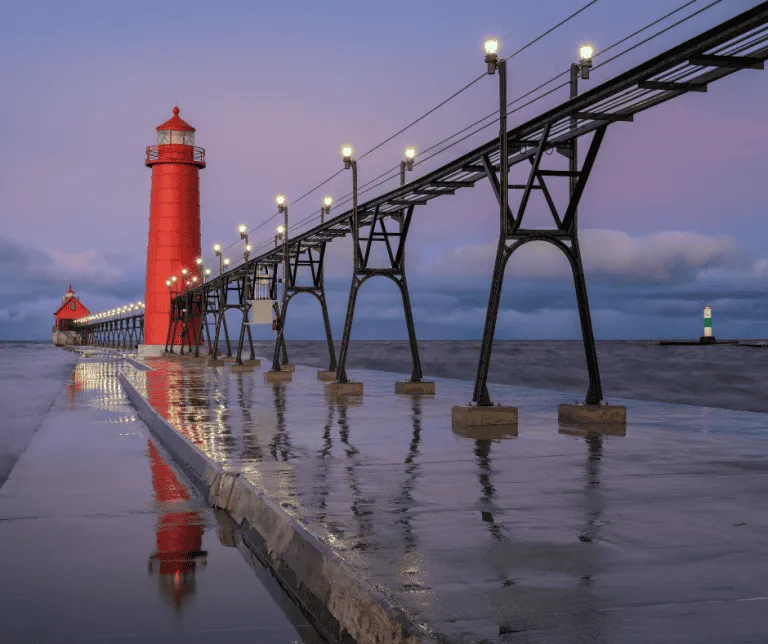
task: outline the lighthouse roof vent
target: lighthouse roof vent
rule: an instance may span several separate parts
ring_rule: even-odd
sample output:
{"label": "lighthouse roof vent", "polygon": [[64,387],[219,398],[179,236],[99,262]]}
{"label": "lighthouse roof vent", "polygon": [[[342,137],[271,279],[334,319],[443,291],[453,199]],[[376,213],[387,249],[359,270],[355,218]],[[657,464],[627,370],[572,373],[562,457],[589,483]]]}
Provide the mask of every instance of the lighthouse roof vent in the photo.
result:
{"label": "lighthouse roof vent", "polygon": [[178,107],[173,107],[173,117],[160,125],[156,129],[158,132],[162,130],[173,130],[180,131],[195,132],[196,129],[179,117],[179,113],[180,111]]}

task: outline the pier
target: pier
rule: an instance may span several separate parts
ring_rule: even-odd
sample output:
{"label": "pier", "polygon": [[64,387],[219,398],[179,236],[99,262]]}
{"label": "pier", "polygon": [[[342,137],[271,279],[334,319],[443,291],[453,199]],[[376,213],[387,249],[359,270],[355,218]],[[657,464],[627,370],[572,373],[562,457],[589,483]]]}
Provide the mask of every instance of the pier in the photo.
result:
{"label": "pier", "polygon": [[[478,74],[498,87],[497,136],[420,171],[421,153],[409,144],[388,187],[358,185],[358,167],[367,160],[351,143],[341,144],[335,174],[349,179],[350,195],[322,198],[318,221],[297,218],[290,196],[277,193],[274,213],[254,228],[241,224],[234,244],[212,243],[213,258],[202,247],[199,173],[215,164],[177,104],[158,127],[142,161],[152,174],[144,300],[103,311],[90,311],[70,287],[55,314],[54,343],[77,355],[77,364],[0,493],[0,547],[5,554],[0,602],[9,611],[12,638],[167,641],[167,637],[341,644],[602,643],[765,641],[768,636],[768,597],[763,587],[768,559],[768,515],[762,510],[768,489],[768,425],[765,414],[625,399],[604,392],[579,238],[583,194],[599,187],[603,144],[651,110],[687,95],[727,92],[729,77],[760,72],[768,59],[768,2],[763,2],[601,83],[584,86],[597,69],[594,46],[583,44],[565,72],[559,102],[514,123],[507,90],[508,63],[496,38],[487,38]],[[498,233],[477,360],[464,380],[425,377],[408,281],[407,238],[417,226],[439,227],[422,208],[473,188],[492,194]],[[506,267],[514,252],[534,241],[556,248],[566,258],[575,296],[586,387],[581,395],[549,390],[496,384],[489,380]],[[408,341],[408,368],[401,374],[354,368],[350,356],[360,291],[370,279],[384,277],[398,288]],[[333,338],[325,281],[328,242],[351,240],[349,296],[341,336]],[[289,303],[311,294],[323,338],[323,364],[311,366],[288,339]],[[661,345],[716,345],[708,305],[699,342],[659,341]],[[259,349],[257,327],[276,332],[267,352]],[[185,607],[193,617],[173,622]],[[274,219],[275,231],[259,229]]]}
{"label": "pier", "polygon": [[[471,383],[438,379],[438,395],[391,397],[391,384],[399,375],[368,371],[349,372],[369,384],[364,398],[328,399],[314,369],[297,366],[291,384],[265,384],[260,367],[249,373],[233,373],[231,365],[209,366],[206,361],[155,358],[143,365],[133,360],[112,363],[140,417],[211,504],[224,508],[239,526],[241,537],[306,608],[310,607],[333,642],[348,636],[363,643],[389,632],[393,641],[637,642],[658,640],[659,629],[674,642],[755,641],[768,631],[762,573],[768,554],[762,535],[768,526],[760,505],[768,489],[764,474],[768,462],[764,414],[621,400],[629,411],[627,425],[600,433],[558,424],[548,410],[569,398],[568,394],[501,386],[492,387],[494,394],[519,399],[520,419],[515,432],[497,428],[452,430],[447,412],[453,401],[471,396]],[[113,394],[125,409],[119,387]]]}

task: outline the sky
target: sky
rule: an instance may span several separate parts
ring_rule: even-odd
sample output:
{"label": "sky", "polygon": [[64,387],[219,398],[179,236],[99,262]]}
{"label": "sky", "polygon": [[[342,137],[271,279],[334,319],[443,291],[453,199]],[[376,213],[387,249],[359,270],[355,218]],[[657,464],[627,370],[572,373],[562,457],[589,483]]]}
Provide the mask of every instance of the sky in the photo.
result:
{"label": "sky", "polygon": [[[206,254],[213,243],[234,244],[238,223],[249,225],[255,246],[273,237],[276,192],[288,194],[292,223],[316,214],[324,193],[340,199],[350,191],[350,174],[344,172],[301,200],[297,199],[341,169],[338,146],[349,140],[362,155],[484,72],[482,40],[495,35],[508,56],[584,5],[587,0],[508,0],[488,5],[455,0],[240,2],[44,2],[8,0],[0,5],[0,150],[0,266],[4,288],[0,311],[0,340],[49,339],[55,312],[69,284],[92,313],[143,298],[151,171],[143,165],[146,146],[155,143],[155,127],[170,117],[174,104],[197,130],[196,143],[206,149],[207,167],[201,171],[202,246]],[[598,339],[696,338],[702,334],[702,306],[713,306],[713,333],[720,338],[768,338],[768,265],[765,178],[768,81],[763,72],[747,70],[713,84],[707,93],[686,95],[610,127],[580,206],[580,235],[595,333]],[[419,339],[475,339],[482,334],[498,227],[498,210],[487,181],[416,209],[407,247],[407,271]],[[568,263],[547,245],[528,245],[508,264],[496,339],[576,339],[580,329]],[[582,42],[594,43],[598,64],[601,50],[682,4],[685,0],[599,0],[582,13],[509,61],[509,99],[514,99],[568,68]],[[406,144],[424,150],[496,109],[497,80],[489,75],[413,127],[359,161],[361,185],[398,163]],[[725,0],[594,72],[583,88],[594,86],[758,3],[754,0]],[[352,338],[403,339],[406,333],[399,293],[387,279],[368,280],[358,300]],[[327,290],[334,335],[341,335],[352,267],[351,244],[341,239],[328,245]],[[313,298],[293,300],[287,330],[288,338],[320,339],[319,309]],[[412,179],[493,138],[493,126],[415,168]],[[510,127],[567,99],[564,89],[510,114]],[[603,60],[710,3],[701,0],[606,55]],[[394,186],[391,181],[364,194],[364,200]],[[542,212],[539,202],[531,205],[531,218]]]}

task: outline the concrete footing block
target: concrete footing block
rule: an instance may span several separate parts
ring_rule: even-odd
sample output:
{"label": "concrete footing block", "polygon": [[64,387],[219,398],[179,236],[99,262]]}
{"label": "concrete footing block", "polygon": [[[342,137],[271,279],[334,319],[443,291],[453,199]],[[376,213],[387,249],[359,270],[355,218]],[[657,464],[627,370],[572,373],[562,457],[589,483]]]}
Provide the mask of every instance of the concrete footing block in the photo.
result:
{"label": "concrete footing block", "polygon": [[569,425],[587,426],[598,431],[602,427],[626,426],[626,407],[614,405],[560,404],[558,408],[558,422]]}
{"label": "concrete footing block", "polygon": [[317,379],[323,381],[336,381],[336,370],[317,370]]}
{"label": "concrete footing block", "polygon": [[239,365],[233,364],[230,371],[233,373],[248,373],[253,372],[253,367],[243,364]]}
{"label": "concrete footing block", "polygon": [[259,359],[243,359],[242,362],[243,365],[253,367],[261,366],[261,360]]}
{"label": "concrete footing block", "polygon": [[292,381],[293,374],[289,371],[276,371],[270,370],[265,372],[264,373],[264,380],[269,383],[290,382]]}
{"label": "concrete footing block", "polygon": [[436,387],[435,382],[421,381],[417,382],[411,381],[395,381],[395,393],[400,394],[436,394]]}
{"label": "concrete footing block", "polygon": [[325,385],[325,392],[332,396],[348,396],[363,395],[364,386],[362,382],[347,382],[343,383],[339,382],[330,382]]}
{"label": "concrete footing block", "polygon": [[165,345],[152,345],[140,344],[137,348],[138,355],[138,359],[142,360],[149,357],[161,357],[164,355]]}
{"label": "concrete footing block", "polygon": [[292,363],[285,363],[287,364],[282,364],[280,365],[281,369],[281,371],[294,372],[296,371],[296,365]]}
{"label": "concrete footing block", "polygon": [[455,426],[493,426],[514,425],[518,425],[518,408],[510,406],[468,406],[456,406],[452,407],[452,424]]}

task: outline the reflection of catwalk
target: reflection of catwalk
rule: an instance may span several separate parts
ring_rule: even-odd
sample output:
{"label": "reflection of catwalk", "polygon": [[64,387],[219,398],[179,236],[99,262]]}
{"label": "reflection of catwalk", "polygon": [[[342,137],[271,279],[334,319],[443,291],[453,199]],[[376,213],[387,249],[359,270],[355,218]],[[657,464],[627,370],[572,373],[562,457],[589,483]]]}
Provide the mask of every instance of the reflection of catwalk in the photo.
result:
{"label": "reflection of catwalk", "polygon": [[357,479],[357,462],[356,455],[360,452],[349,441],[350,430],[347,415],[347,405],[340,402],[337,406],[340,441],[345,444],[345,453],[349,460],[345,468],[352,497],[351,508],[357,524],[357,530],[355,536],[357,540],[351,548],[365,551],[373,544],[369,542],[374,533],[372,520],[374,500],[363,495]]}
{"label": "reflection of catwalk", "polygon": [[406,555],[415,549],[417,542],[411,526],[412,517],[411,510],[414,506],[413,493],[419,473],[419,464],[415,461],[418,454],[422,428],[421,424],[422,408],[420,396],[412,396],[412,415],[413,431],[408,453],[404,461],[405,466],[405,478],[400,494],[393,500],[402,517],[396,522],[403,527]]}
{"label": "reflection of catwalk", "polygon": [[503,526],[495,521],[493,511],[494,506],[493,498],[496,491],[491,481],[491,472],[492,472],[490,455],[491,439],[476,439],[474,453],[477,458],[477,463],[480,469],[479,474],[479,480],[483,494],[481,500],[481,517],[483,521],[489,524],[489,530],[493,538],[497,540],[502,540],[506,538],[504,531]]}
{"label": "reflection of catwalk", "polygon": [[[185,597],[194,593],[195,587],[195,574],[198,558],[204,567],[207,552],[201,549],[204,519],[200,512],[196,511],[163,512],[159,517],[156,530],[156,551],[149,559],[149,570],[151,575],[157,569],[161,590],[171,601],[176,611],[180,610],[182,601]],[[148,440],[148,453],[152,475],[152,482],[157,504],[162,508],[186,503],[190,497],[186,487],[179,482],[174,472],[163,460],[153,443]]]}
{"label": "reflection of catwalk", "polygon": [[[253,378],[238,378],[238,404],[242,412],[243,419],[242,424],[242,440],[241,461],[246,463],[251,462],[261,462],[263,459],[263,449],[254,430],[255,422],[251,410],[253,403]],[[249,383],[248,391],[246,396],[244,385],[244,380]]]}
{"label": "reflection of catwalk", "polygon": [[277,428],[269,445],[271,454],[275,460],[279,460],[286,461],[293,458],[292,444],[287,429],[285,420],[286,398],[284,385],[274,385],[273,389]]}

